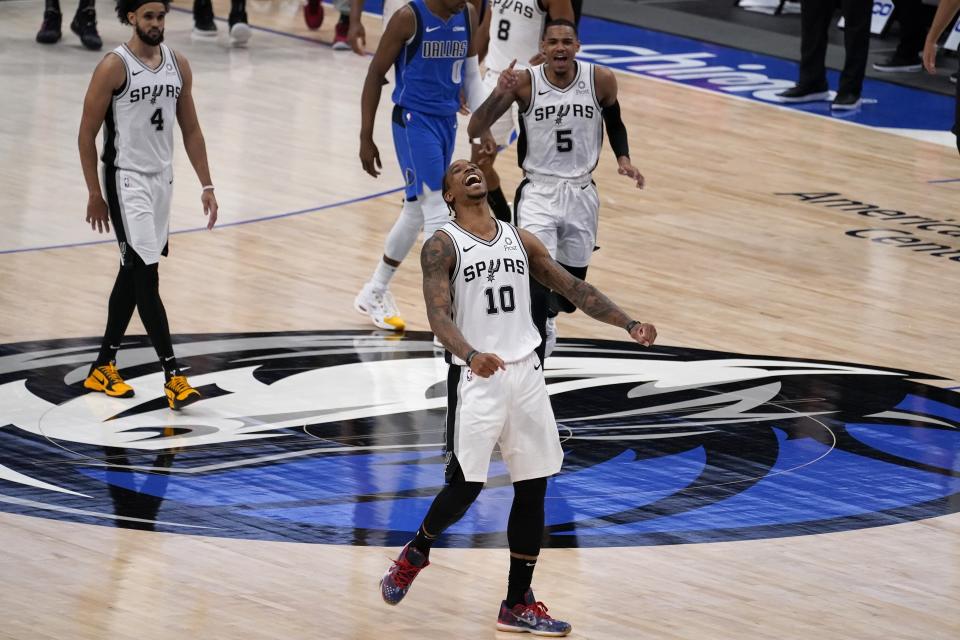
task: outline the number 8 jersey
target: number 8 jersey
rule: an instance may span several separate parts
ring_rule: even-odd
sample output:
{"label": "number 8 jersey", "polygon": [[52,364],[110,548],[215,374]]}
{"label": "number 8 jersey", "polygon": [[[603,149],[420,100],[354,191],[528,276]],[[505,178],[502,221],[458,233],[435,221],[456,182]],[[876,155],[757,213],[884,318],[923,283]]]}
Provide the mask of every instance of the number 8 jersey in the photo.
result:
{"label": "number 8 jersey", "polygon": [[576,75],[570,85],[563,89],[556,87],[547,80],[544,64],[530,68],[531,84],[530,105],[520,116],[520,132],[518,142],[518,164],[528,174],[573,179],[589,176],[597,165],[603,137],[603,124],[601,110],[596,94],[593,64],[576,60]]}
{"label": "number 8 jersey", "polygon": [[157,68],[151,69],[123,44],[110,52],[122,59],[126,73],[126,82],[113,97],[104,121],[104,147],[101,159],[107,166],[144,173],[159,173],[172,166],[173,129],[176,122],[177,103],[182,87],[182,77],[173,52],[165,44],[160,44],[161,62]]}
{"label": "number 8 jersey", "polygon": [[[532,320],[531,309],[529,261],[516,228],[509,224],[495,220],[498,229],[494,239],[486,241],[460,227],[454,219],[439,229],[451,238],[456,248],[457,259],[450,281],[454,322],[471,346],[481,352],[497,354],[504,362],[516,362],[530,355],[540,343],[540,336]],[[454,355],[453,362],[461,366],[466,363]]]}

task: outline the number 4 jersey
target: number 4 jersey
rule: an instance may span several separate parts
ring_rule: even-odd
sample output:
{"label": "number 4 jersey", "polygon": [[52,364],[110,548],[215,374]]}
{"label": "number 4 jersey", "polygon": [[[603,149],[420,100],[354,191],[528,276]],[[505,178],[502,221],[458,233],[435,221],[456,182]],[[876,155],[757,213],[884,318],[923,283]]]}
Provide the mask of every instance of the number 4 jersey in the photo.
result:
{"label": "number 4 jersey", "polygon": [[530,105],[520,116],[520,134],[518,142],[518,163],[526,174],[573,179],[589,176],[597,165],[603,137],[603,124],[601,110],[596,94],[593,64],[576,61],[576,73],[572,82],[565,88],[555,87],[547,78],[545,64],[529,68],[531,79]]}
{"label": "number 4 jersey", "polygon": [[164,44],[160,44],[161,62],[157,68],[151,69],[123,44],[111,51],[122,60],[126,73],[126,82],[113,97],[104,121],[104,145],[102,160],[107,166],[144,173],[159,173],[172,166],[173,129],[176,121],[177,102],[182,88],[182,77],[173,52]]}
{"label": "number 4 jersey", "polygon": [[[509,224],[495,220],[498,232],[492,240],[487,241],[461,228],[454,219],[439,229],[452,239],[457,253],[457,260],[450,281],[454,322],[471,346],[481,352],[497,354],[504,362],[516,362],[530,355],[540,343],[540,336],[532,320],[531,309],[529,261],[516,228]],[[455,356],[453,362],[459,365],[466,364]]]}

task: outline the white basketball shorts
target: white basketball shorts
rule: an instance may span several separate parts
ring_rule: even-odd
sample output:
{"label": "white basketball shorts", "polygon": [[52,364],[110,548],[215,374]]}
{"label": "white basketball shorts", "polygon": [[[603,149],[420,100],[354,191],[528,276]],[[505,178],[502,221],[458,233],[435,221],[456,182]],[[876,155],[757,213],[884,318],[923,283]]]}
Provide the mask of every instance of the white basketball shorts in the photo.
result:
{"label": "white basketball shorts", "polygon": [[486,482],[493,448],[498,444],[512,482],[550,476],[560,472],[563,456],[559,434],[544,380],[542,365],[537,355],[533,353],[518,362],[506,363],[506,370],[499,370],[489,378],[481,378],[465,366],[451,365],[448,381],[447,452],[453,454],[447,466],[447,481],[452,480],[460,470],[466,482]]}
{"label": "white basketball shorts", "polygon": [[600,202],[597,188],[589,176],[579,179],[569,180],[545,176],[528,176],[518,186],[514,216],[517,226],[534,234],[545,246],[552,257],[562,264],[573,267],[588,267],[596,245]]}
{"label": "white basketball shorts", "polygon": [[161,255],[166,255],[169,230],[170,209],[173,186],[172,167],[160,173],[142,173],[118,168],[106,167],[104,173],[104,184],[109,212],[121,250],[121,261],[126,265],[126,246],[132,248],[146,265],[158,263]]}

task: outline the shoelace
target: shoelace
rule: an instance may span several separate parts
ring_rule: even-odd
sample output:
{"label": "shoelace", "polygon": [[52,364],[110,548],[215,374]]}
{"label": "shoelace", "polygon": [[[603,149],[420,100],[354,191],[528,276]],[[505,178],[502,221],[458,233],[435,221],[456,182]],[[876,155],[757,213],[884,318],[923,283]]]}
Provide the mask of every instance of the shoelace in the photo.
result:
{"label": "shoelace", "polygon": [[111,386],[123,383],[123,381],[119,374],[115,365],[111,364],[100,367],[101,371],[107,379]]}
{"label": "shoelace", "polygon": [[394,578],[394,582],[399,588],[403,589],[407,588],[422,568],[423,567],[417,567],[405,559],[392,561],[397,568]]}
{"label": "shoelace", "polygon": [[539,618],[543,619],[552,620],[552,617],[547,613],[548,609],[546,605],[542,601],[538,601],[533,604],[527,606],[527,609],[531,611]]}
{"label": "shoelace", "polygon": [[189,384],[184,376],[173,376],[167,384],[171,389],[177,393],[184,391],[190,388]]}

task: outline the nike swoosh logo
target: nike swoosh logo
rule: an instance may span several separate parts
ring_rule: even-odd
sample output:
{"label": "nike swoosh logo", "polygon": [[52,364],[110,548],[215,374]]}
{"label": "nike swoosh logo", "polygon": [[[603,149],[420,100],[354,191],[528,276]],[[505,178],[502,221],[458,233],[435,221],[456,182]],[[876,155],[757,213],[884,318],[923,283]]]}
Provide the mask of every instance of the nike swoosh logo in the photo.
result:
{"label": "nike swoosh logo", "polygon": [[[534,367],[535,370],[539,370],[542,366],[542,363],[536,363]],[[533,565],[529,565],[527,566],[531,566]]]}
{"label": "nike swoosh logo", "polygon": [[133,71],[131,75],[134,76],[138,75],[138,74],[143,72],[143,70],[139,70],[141,71],[134,72]]}
{"label": "nike swoosh logo", "polygon": [[436,26],[431,28],[429,27],[425,28],[425,30],[428,34],[429,33],[433,32],[441,28],[441,26]]}
{"label": "nike swoosh logo", "polygon": [[466,252],[467,252],[471,250],[476,247],[476,245],[472,245],[468,248],[464,248],[463,251]]}
{"label": "nike swoosh logo", "polygon": [[550,93],[550,90],[545,90],[547,91],[542,91],[538,92],[538,95],[542,96],[543,95],[547,95],[545,94]]}

